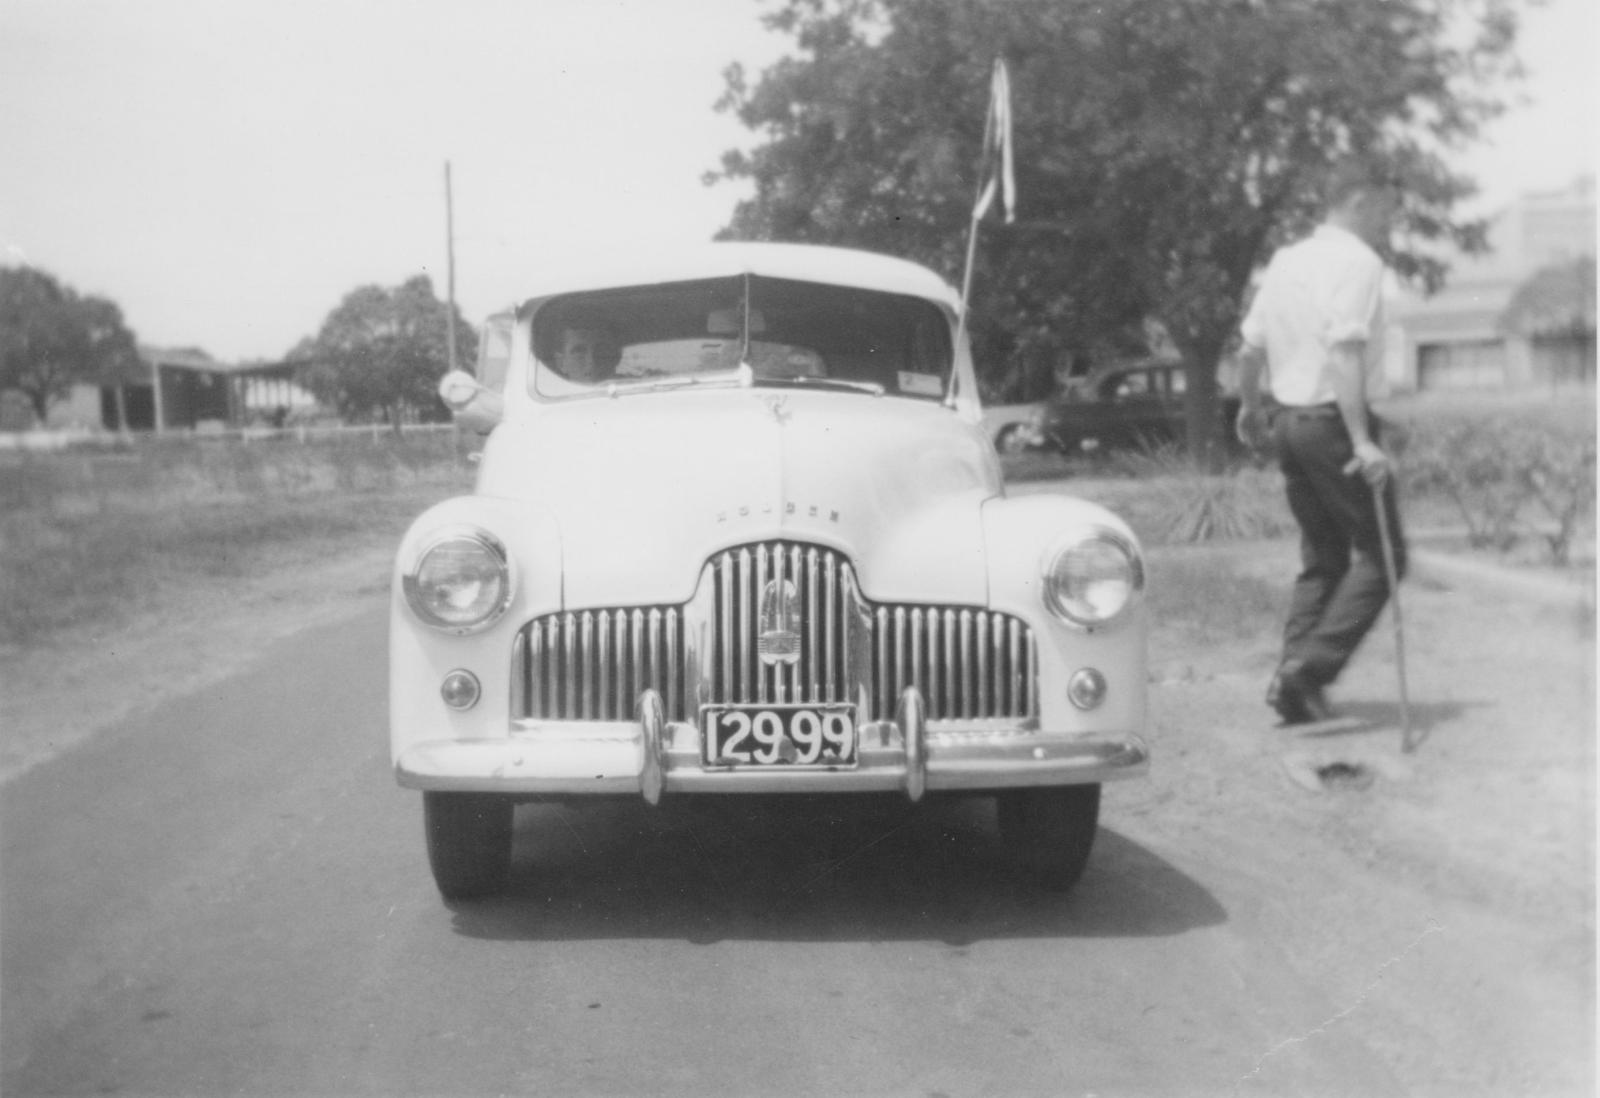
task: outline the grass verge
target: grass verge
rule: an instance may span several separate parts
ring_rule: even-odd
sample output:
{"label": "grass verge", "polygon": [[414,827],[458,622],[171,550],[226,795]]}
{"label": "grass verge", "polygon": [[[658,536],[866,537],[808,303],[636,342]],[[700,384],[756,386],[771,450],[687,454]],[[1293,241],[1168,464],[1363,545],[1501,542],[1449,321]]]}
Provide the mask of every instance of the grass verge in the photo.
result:
{"label": "grass verge", "polygon": [[242,444],[209,440],[159,440],[109,452],[8,455],[0,469],[0,647],[40,644],[59,631],[90,622],[109,627],[133,614],[158,613],[199,579],[247,579],[263,568],[309,563],[368,540],[393,546],[416,513],[440,499],[469,489],[471,475],[450,434],[309,443]]}
{"label": "grass verge", "polygon": [[1150,581],[1147,588],[1151,616],[1172,643],[1190,647],[1218,645],[1255,639],[1275,633],[1281,623],[1288,586],[1286,575],[1269,578],[1243,565],[1250,549],[1242,544],[1227,548],[1165,548],[1154,551],[1149,559]]}

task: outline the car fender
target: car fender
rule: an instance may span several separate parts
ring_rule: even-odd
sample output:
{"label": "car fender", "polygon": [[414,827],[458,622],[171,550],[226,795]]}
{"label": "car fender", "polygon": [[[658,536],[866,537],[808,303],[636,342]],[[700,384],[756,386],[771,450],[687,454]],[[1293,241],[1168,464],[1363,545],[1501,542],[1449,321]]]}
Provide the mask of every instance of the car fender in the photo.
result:
{"label": "car fender", "polygon": [[[562,605],[562,540],[558,522],[547,510],[516,501],[480,496],[461,496],[441,502],[416,519],[404,537],[395,560],[391,584],[390,677],[391,748],[395,759],[411,744],[425,739],[503,737],[507,725],[511,667],[508,657],[516,632],[532,618],[560,610]],[[506,609],[490,626],[466,635],[453,634],[423,623],[410,607],[403,590],[403,578],[429,540],[446,529],[472,527],[490,534],[505,548],[512,577],[512,593]],[[477,676],[482,688],[480,703],[464,712],[451,709],[440,698],[439,688],[445,673],[462,668]]]}
{"label": "car fender", "polygon": [[[1045,606],[1043,576],[1051,555],[1062,543],[1100,527],[1126,538],[1143,560],[1142,548],[1127,525],[1100,505],[1065,496],[1043,494],[992,499],[983,506],[990,608],[1019,616],[1032,626],[1038,646],[1038,680],[1041,728],[1051,731],[1105,731],[1142,732],[1146,721],[1147,619],[1142,592],[1134,597],[1133,605],[1109,624],[1092,630],[1063,620]],[[1108,686],[1105,702],[1093,711],[1078,710],[1067,698],[1068,681],[1077,670],[1093,668],[1105,676]]]}

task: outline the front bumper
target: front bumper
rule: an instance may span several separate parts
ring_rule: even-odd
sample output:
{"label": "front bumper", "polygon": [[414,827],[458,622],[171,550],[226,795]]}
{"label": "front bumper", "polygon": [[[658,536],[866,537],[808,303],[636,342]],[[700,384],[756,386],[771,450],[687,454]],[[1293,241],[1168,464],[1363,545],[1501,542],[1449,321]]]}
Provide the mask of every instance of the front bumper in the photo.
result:
{"label": "front bumper", "polygon": [[695,724],[665,721],[659,697],[648,689],[640,698],[636,721],[517,721],[506,739],[424,741],[404,751],[395,763],[396,780],[404,787],[436,791],[487,792],[534,795],[635,794],[654,804],[664,794],[904,792],[915,802],[927,791],[975,791],[1102,782],[1138,776],[1148,769],[1148,749],[1137,734],[1041,732],[998,721],[926,721],[920,693],[911,687],[902,694],[895,720],[870,722],[859,729],[858,764],[849,768],[752,767],[728,769],[703,767],[700,756],[700,733]]}

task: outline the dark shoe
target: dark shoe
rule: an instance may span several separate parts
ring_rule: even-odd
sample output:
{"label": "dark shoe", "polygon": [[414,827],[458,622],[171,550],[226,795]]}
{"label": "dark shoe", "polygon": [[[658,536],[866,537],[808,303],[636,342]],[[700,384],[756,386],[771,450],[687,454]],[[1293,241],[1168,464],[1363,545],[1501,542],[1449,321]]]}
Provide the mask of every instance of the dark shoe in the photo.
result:
{"label": "dark shoe", "polygon": [[1327,700],[1321,686],[1308,686],[1297,684],[1299,705],[1306,716],[1306,723],[1319,723],[1333,720],[1336,715]]}
{"label": "dark shoe", "polygon": [[1286,723],[1302,723],[1309,719],[1300,703],[1298,693],[1292,690],[1287,698],[1284,691],[1285,671],[1280,667],[1275,673],[1268,686],[1265,698],[1267,705],[1276,711]]}
{"label": "dark shoe", "polygon": [[1321,686],[1308,683],[1299,673],[1297,666],[1287,665],[1278,670],[1269,684],[1266,699],[1268,704],[1277,711],[1285,724],[1315,723],[1332,719],[1334,714],[1325,697]]}

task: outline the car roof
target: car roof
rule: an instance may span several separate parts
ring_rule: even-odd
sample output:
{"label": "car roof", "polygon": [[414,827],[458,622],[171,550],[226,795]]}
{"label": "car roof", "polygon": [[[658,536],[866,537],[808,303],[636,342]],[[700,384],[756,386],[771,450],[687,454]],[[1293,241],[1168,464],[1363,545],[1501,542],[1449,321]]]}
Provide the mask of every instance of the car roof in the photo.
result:
{"label": "car roof", "polygon": [[1095,372],[1099,376],[1107,376],[1120,373],[1125,373],[1153,369],[1176,370],[1182,368],[1182,362],[1177,360],[1152,358],[1125,361],[1105,366]]}
{"label": "car roof", "polygon": [[1154,369],[1183,371],[1183,363],[1179,360],[1149,357],[1140,359],[1122,360],[1097,366],[1075,379],[1078,385],[1093,386],[1113,377],[1129,373]]}
{"label": "car roof", "polygon": [[656,250],[647,255],[597,257],[580,265],[562,264],[559,268],[539,273],[526,300],[530,303],[559,294],[614,288],[735,276],[747,274],[849,287],[918,297],[958,310],[960,297],[949,284],[928,268],[905,260],[867,251],[815,245],[739,242],[719,242],[683,248]]}

